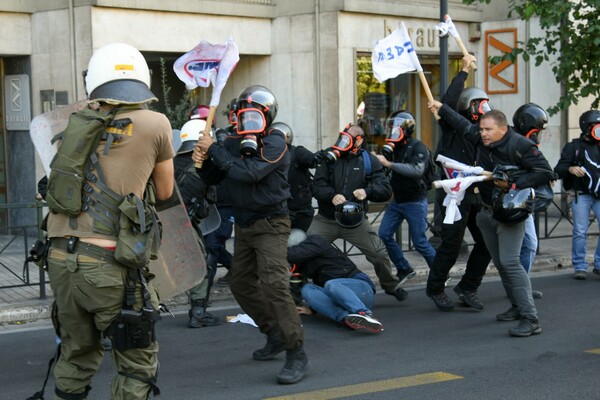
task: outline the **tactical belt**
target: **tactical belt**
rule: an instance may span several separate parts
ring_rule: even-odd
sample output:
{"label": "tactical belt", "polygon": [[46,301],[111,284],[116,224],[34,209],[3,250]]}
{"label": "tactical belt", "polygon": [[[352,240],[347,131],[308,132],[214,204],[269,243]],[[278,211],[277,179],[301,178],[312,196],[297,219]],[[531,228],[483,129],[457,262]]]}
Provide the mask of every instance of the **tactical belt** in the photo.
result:
{"label": "tactical belt", "polygon": [[62,250],[72,254],[76,253],[89,256],[98,260],[116,263],[114,256],[114,251],[95,245],[81,241],[76,237],[66,238],[58,237],[50,238],[51,248],[54,248]]}

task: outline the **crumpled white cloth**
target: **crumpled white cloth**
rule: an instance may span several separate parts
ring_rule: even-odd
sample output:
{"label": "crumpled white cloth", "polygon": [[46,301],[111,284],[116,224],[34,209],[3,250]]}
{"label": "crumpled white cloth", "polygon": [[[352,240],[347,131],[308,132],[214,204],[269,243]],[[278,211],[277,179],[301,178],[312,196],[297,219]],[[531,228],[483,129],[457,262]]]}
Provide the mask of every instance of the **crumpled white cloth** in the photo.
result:
{"label": "crumpled white cloth", "polygon": [[251,317],[246,314],[238,314],[237,316],[229,320],[228,322],[233,323],[239,322],[251,325],[255,327],[258,327],[255,323]]}
{"label": "crumpled white cloth", "polygon": [[474,183],[489,179],[488,176],[483,175],[481,176],[471,176],[453,179],[438,181],[440,186],[444,189],[446,196],[444,199],[443,204],[446,208],[446,214],[443,223],[448,224],[452,224],[462,218],[462,216],[458,207],[464,198],[466,189]]}
{"label": "crumpled white cloth", "polygon": [[435,160],[443,165],[447,178],[451,179],[465,177],[473,175],[481,175],[484,171],[483,167],[477,166],[470,166],[452,159],[439,154]]}

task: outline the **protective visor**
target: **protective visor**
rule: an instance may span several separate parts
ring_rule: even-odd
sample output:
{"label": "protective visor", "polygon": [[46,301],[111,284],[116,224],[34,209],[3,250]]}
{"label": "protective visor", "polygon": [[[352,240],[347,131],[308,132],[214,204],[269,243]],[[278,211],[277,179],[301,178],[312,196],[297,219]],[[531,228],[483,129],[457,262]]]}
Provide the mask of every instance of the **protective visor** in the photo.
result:
{"label": "protective visor", "polygon": [[387,135],[385,141],[389,143],[398,143],[400,142],[405,138],[404,131],[402,128],[398,126],[394,126],[391,130]]}
{"label": "protective visor", "polygon": [[595,140],[600,141],[600,124],[595,124],[597,125],[592,126],[590,130],[590,134]]}
{"label": "protective visor", "polygon": [[483,115],[492,110],[492,109],[488,101],[489,100],[478,100],[480,101],[473,102],[473,113],[478,113],[479,115]]}
{"label": "protective visor", "polygon": [[346,132],[340,132],[340,134],[336,142],[332,147],[332,148],[337,150],[341,152],[345,152],[351,150],[354,144],[354,139],[351,134],[350,134]]}
{"label": "protective visor", "polygon": [[266,128],[266,122],[265,118],[263,114],[259,109],[253,108],[247,108],[238,110],[237,115],[237,131],[238,135],[255,134],[263,133]]}

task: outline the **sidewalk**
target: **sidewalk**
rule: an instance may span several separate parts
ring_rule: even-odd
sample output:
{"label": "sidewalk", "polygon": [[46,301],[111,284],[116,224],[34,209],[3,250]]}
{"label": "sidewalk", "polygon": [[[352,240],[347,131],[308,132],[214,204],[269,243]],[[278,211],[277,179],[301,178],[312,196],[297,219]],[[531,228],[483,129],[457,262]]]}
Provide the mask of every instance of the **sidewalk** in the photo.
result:
{"label": "sidewalk", "polygon": [[[23,284],[18,278],[23,274],[24,250],[22,241],[15,240],[0,255],[0,327],[5,324],[20,324],[36,320],[49,318],[52,299],[52,292],[49,284],[46,284],[46,299],[40,299],[40,285],[8,288],[4,287]],[[556,210],[555,215],[549,212],[547,225],[544,218],[540,215],[539,230],[540,234],[539,249],[532,272],[547,271],[571,271],[571,225],[566,219],[559,220],[559,214]],[[408,281],[403,287],[408,288],[420,285],[426,282],[428,269],[422,257],[415,250],[408,250],[408,236],[406,224],[403,224],[402,245],[407,258],[417,273],[416,277]],[[234,303],[235,301],[228,287],[215,284],[211,292],[211,305],[216,306]],[[354,248],[349,248],[348,251],[353,261],[378,284],[372,265]],[[464,270],[469,251],[463,251],[450,273],[452,280],[450,287],[457,283]],[[596,247],[598,231],[595,221],[590,229],[588,240],[588,261],[592,261],[593,251]],[[164,302],[173,308],[189,306],[187,296],[182,294]],[[34,264],[30,264],[29,270],[31,282],[39,282],[39,270]],[[485,277],[497,276],[496,268],[490,265]],[[0,250],[10,238],[0,235]],[[225,274],[226,270],[219,267],[215,280]],[[468,230],[464,242],[472,243]],[[232,238],[227,245],[232,250]],[[338,245],[341,249],[344,243],[337,241]],[[373,224],[377,225],[377,218]]]}

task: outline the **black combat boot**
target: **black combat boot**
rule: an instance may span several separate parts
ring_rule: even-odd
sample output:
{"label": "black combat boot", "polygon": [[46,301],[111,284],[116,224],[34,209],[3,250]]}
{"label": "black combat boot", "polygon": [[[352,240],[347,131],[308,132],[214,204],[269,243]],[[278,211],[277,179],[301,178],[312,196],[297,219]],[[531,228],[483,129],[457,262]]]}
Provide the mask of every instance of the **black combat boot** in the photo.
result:
{"label": "black combat boot", "polygon": [[202,299],[203,300],[192,300],[191,304],[192,306],[188,313],[190,319],[188,325],[191,328],[195,328],[215,326],[220,324],[219,319],[206,311],[207,303],[206,305],[206,300]]}
{"label": "black combat boot", "polygon": [[304,377],[308,364],[308,359],[304,351],[302,346],[295,350],[286,350],[286,361],[283,368],[277,376],[278,383],[283,384],[293,384],[301,381]]}
{"label": "black combat boot", "polygon": [[267,333],[267,341],[264,347],[253,352],[253,359],[255,360],[264,361],[273,359],[277,355],[285,350],[282,333],[280,328],[276,327]]}

